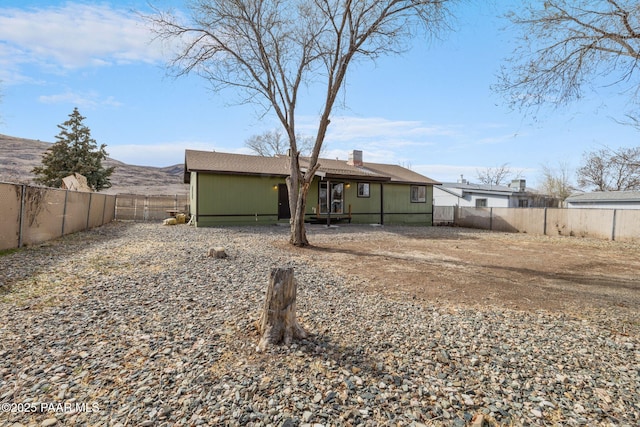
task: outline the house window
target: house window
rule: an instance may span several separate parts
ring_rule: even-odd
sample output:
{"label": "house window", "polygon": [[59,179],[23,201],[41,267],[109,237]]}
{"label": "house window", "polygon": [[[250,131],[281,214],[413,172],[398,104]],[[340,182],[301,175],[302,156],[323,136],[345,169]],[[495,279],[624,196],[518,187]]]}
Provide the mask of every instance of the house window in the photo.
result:
{"label": "house window", "polygon": [[330,188],[328,187],[327,182],[319,182],[319,201],[320,213],[327,214],[329,205],[331,210],[330,213],[335,214],[343,214],[343,195],[344,183],[331,183]]}
{"label": "house window", "polygon": [[521,208],[528,208],[529,206],[529,200],[527,199],[522,200],[522,199],[518,201],[518,206]]}
{"label": "house window", "polygon": [[412,185],[410,188],[410,192],[411,202],[414,203],[425,203],[426,201],[426,186]]}
{"label": "house window", "polygon": [[487,199],[476,199],[475,206],[479,208],[483,207],[487,207]]}
{"label": "house window", "polygon": [[357,192],[357,197],[366,198],[370,197],[370,183],[358,183]]}

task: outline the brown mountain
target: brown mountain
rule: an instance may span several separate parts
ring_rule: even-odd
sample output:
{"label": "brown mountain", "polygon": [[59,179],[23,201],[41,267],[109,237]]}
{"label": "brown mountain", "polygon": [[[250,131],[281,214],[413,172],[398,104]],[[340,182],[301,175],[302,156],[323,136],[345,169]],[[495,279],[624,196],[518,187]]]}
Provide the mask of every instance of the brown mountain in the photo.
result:
{"label": "brown mountain", "polygon": [[[184,169],[182,163],[162,168],[142,166],[129,165],[114,159],[108,158],[102,163],[106,167],[115,166],[115,170],[110,179],[113,186],[102,193],[112,194],[125,193],[131,194],[160,195],[188,194],[189,186],[183,183]],[[31,171],[35,166],[39,166],[44,152],[50,147],[51,143],[28,139],[14,137],[0,134],[0,182],[6,182],[28,184],[33,184],[34,176]]]}

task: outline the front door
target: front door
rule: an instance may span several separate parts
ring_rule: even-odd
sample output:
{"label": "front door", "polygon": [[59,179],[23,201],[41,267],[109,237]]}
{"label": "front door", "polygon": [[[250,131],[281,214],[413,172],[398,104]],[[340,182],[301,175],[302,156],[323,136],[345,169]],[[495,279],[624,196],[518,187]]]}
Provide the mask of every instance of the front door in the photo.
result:
{"label": "front door", "polygon": [[278,219],[290,219],[291,217],[289,202],[288,190],[286,184],[278,184]]}

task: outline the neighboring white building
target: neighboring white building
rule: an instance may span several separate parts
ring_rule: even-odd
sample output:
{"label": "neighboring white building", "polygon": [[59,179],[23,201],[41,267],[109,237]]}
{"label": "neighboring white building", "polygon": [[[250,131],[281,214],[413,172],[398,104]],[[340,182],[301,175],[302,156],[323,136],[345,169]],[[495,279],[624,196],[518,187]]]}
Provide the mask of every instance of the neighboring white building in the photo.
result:
{"label": "neighboring white building", "polygon": [[607,191],[603,192],[599,191],[598,192],[575,194],[565,200],[566,208],[581,208],[604,209],[640,209],[640,191]]}
{"label": "neighboring white building", "polygon": [[442,183],[442,185],[434,185],[434,206],[480,207],[531,207],[532,195],[526,192],[526,184],[525,180],[513,180],[510,186],[478,184],[472,184],[461,176],[460,182],[454,183]]}

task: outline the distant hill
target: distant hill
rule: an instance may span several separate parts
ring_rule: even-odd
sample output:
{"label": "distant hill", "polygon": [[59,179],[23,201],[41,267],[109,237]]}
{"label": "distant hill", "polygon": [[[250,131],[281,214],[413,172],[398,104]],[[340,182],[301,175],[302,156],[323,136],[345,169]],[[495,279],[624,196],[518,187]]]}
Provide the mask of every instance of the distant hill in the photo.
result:
{"label": "distant hill", "polygon": [[[184,169],[183,164],[178,164],[161,168],[143,166],[129,165],[108,157],[102,164],[106,167],[115,166],[115,170],[110,179],[113,186],[101,193],[111,194],[126,193],[131,194],[160,195],[188,194],[189,186],[183,183]],[[7,182],[27,184],[33,184],[34,175],[30,171],[36,166],[40,166],[43,153],[52,145],[51,143],[28,139],[14,137],[0,134],[0,182]]]}

